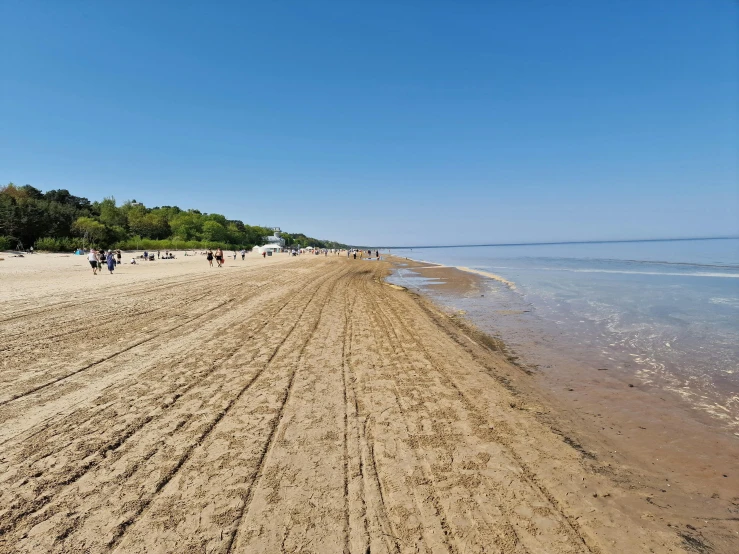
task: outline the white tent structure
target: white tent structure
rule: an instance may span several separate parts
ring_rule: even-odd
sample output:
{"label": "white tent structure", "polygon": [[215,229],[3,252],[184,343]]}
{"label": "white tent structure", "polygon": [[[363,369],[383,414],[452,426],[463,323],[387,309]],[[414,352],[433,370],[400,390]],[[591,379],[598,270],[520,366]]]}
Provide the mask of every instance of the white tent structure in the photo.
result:
{"label": "white tent structure", "polygon": [[282,251],[282,246],[278,244],[269,244],[257,247],[254,250],[258,252],[260,255],[266,252],[278,253]]}

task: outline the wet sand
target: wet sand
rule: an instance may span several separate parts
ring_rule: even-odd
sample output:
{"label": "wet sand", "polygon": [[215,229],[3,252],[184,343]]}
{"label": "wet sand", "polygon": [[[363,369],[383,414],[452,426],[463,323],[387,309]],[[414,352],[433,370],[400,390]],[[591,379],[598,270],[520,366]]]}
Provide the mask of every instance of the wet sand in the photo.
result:
{"label": "wet sand", "polygon": [[[548,335],[531,335],[522,339],[515,352],[500,339],[493,339],[530,378],[525,384],[526,394],[538,395],[542,399],[541,419],[563,433],[578,448],[595,471],[601,472],[632,491],[632,509],[673,528],[691,531],[710,551],[735,552],[739,547],[739,437],[700,411],[689,409],[678,397],[646,387],[640,388],[633,375],[558,351],[556,341],[568,330],[559,328]],[[414,289],[419,293],[425,292],[433,299],[442,300],[447,307],[441,309],[462,326],[486,336],[456,308],[455,298],[476,298],[487,291],[483,276],[458,268],[398,258],[389,258],[409,275],[436,279]],[[484,321],[485,330],[503,326],[505,318],[519,314],[508,310],[494,310]]]}
{"label": "wet sand", "polygon": [[[681,482],[659,485],[670,492],[657,494],[655,480],[629,452],[608,458],[611,435],[588,434],[588,419],[552,394],[499,342],[412,292],[384,284],[390,263],[317,256],[228,259],[224,269],[208,268],[203,256],[156,261],[93,276],[84,257],[49,255],[13,258],[0,262],[0,552],[334,552],[338,553],[425,552],[736,552],[738,499],[728,500],[737,478],[729,474],[710,506],[700,497],[691,513]],[[479,286],[475,278],[447,279],[461,289]]]}

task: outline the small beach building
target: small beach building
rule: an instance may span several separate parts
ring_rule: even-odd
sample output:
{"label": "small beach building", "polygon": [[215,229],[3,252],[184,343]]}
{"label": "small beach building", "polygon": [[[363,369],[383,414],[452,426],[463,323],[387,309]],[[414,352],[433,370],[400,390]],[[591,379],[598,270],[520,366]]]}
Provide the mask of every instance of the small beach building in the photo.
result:
{"label": "small beach building", "polygon": [[265,252],[282,252],[285,244],[285,240],[279,236],[280,230],[279,226],[278,227],[273,228],[273,235],[265,237],[266,244],[262,246],[255,247],[254,250],[261,254]]}
{"label": "small beach building", "polygon": [[278,245],[282,247],[286,246],[285,245],[285,240],[279,236],[281,231],[279,227],[275,227],[273,230],[273,235],[266,237],[267,244],[272,245]]}

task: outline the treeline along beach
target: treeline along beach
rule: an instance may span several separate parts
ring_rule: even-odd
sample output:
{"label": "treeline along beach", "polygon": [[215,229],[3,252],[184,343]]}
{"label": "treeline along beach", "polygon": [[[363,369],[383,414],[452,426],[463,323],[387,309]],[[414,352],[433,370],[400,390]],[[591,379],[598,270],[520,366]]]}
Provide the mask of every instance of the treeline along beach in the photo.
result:
{"label": "treeline along beach", "polygon": [[[42,191],[30,185],[18,186],[12,183],[0,188],[0,250],[34,248],[38,250],[61,252],[92,245],[123,249],[203,248],[217,245],[232,249],[250,248],[261,243],[263,237],[273,234],[271,228],[252,225],[214,213],[203,213],[196,209],[183,210],[176,206],[146,207],[143,203],[131,200],[118,205],[112,196],[97,202],[75,195],[64,189]],[[329,248],[343,248],[345,244],[313,238],[300,233],[283,233],[286,246]]]}

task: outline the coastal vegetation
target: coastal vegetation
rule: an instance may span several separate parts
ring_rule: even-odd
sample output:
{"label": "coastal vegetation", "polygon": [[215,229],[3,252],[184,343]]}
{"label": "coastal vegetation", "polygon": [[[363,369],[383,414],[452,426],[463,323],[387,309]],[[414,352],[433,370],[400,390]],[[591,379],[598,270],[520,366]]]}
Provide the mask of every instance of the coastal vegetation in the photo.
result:
{"label": "coastal vegetation", "polygon": [[[91,246],[126,249],[173,249],[204,248],[218,246],[230,249],[250,248],[263,243],[265,237],[272,234],[272,228],[246,224],[239,220],[228,219],[222,214],[204,213],[196,209],[184,210],[176,206],[147,207],[137,200],[128,200],[119,205],[112,196],[97,202],[75,195],[64,189],[51,190],[44,192],[30,185],[18,186],[11,183],[0,188],[0,250],[32,247],[40,251],[70,251]],[[340,243],[312,238],[300,233],[280,233],[286,245],[298,247],[340,248],[346,246]]]}

